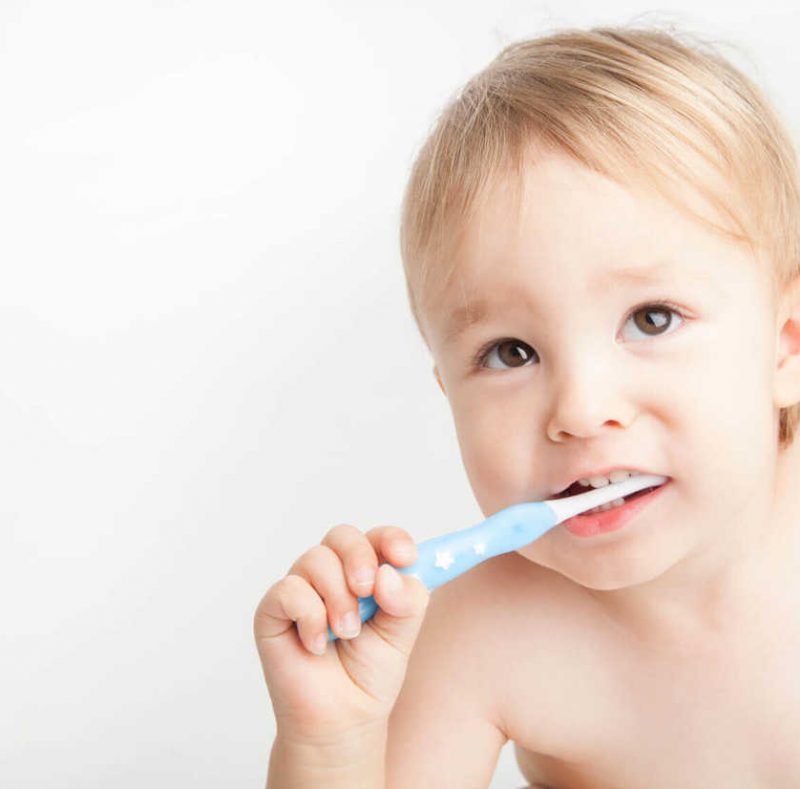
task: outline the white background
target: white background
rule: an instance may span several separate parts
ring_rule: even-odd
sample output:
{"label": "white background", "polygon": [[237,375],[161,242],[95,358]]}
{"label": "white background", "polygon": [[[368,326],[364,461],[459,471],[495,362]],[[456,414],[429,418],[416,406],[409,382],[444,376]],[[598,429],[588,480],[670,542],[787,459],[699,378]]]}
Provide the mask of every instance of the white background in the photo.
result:
{"label": "white background", "polygon": [[[333,2],[15,2],[4,0],[0,10],[0,784],[6,787],[262,787],[275,725],[252,638],[252,615],[261,594],[335,523],[400,525],[420,540],[483,520],[463,473],[449,411],[407,307],[397,241],[400,198],[414,155],[444,102],[508,42],[558,26],[629,23],[653,7],[622,2],[571,2],[453,1]],[[800,15],[793,3],[719,3],[660,5],[643,20],[678,22],[742,49],[737,63],[763,86],[795,133],[800,111],[794,76],[800,66],[796,37]],[[510,744],[503,749],[492,787],[508,789],[522,785]]]}

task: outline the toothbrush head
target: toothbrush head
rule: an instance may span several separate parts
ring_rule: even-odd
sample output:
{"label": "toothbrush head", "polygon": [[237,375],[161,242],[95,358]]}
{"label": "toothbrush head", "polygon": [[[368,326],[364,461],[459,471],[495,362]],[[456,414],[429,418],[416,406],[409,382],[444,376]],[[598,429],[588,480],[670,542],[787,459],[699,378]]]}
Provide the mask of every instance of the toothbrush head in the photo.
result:
{"label": "toothbrush head", "polygon": [[640,474],[628,478],[620,482],[614,483],[582,493],[562,498],[549,499],[544,502],[556,512],[559,523],[581,513],[619,498],[623,498],[633,493],[660,486],[669,481],[669,477],[658,475]]}

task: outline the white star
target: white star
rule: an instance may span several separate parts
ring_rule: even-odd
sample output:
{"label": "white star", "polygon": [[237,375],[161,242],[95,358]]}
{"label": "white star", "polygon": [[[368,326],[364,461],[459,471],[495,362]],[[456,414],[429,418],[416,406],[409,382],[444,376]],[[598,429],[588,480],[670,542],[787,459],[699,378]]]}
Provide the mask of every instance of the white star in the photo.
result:
{"label": "white star", "polygon": [[473,548],[476,555],[481,555],[485,554],[486,550],[486,544],[482,542],[480,543],[473,544]]}
{"label": "white star", "polygon": [[447,570],[451,564],[453,564],[455,560],[454,559],[449,551],[436,551],[436,559],[435,566]]}

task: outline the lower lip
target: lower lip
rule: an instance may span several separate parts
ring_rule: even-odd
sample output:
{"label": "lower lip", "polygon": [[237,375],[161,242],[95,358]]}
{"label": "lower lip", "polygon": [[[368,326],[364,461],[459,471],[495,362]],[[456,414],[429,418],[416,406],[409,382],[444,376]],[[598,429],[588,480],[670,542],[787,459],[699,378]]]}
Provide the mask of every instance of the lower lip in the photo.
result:
{"label": "lower lip", "polygon": [[644,508],[654,501],[668,486],[669,481],[648,493],[626,502],[622,505],[598,513],[577,515],[563,522],[563,526],[572,534],[578,537],[591,537],[619,530],[625,526]]}

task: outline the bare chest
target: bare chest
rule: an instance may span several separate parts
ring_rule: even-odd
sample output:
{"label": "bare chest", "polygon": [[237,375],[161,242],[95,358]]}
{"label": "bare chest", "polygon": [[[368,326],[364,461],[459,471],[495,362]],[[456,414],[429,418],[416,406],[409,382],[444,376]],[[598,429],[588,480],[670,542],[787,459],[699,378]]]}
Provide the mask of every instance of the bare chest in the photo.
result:
{"label": "bare chest", "polygon": [[[587,638],[555,638],[549,649],[536,654],[538,679],[527,684],[528,692],[506,695],[514,709],[507,710],[508,735],[515,742],[520,769],[532,785],[562,789],[664,789],[723,786],[733,789],[788,789],[800,786],[800,634],[794,629],[742,648],[654,653],[624,647],[598,630],[586,632]],[[521,673],[509,679],[516,688],[525,687]]]}

